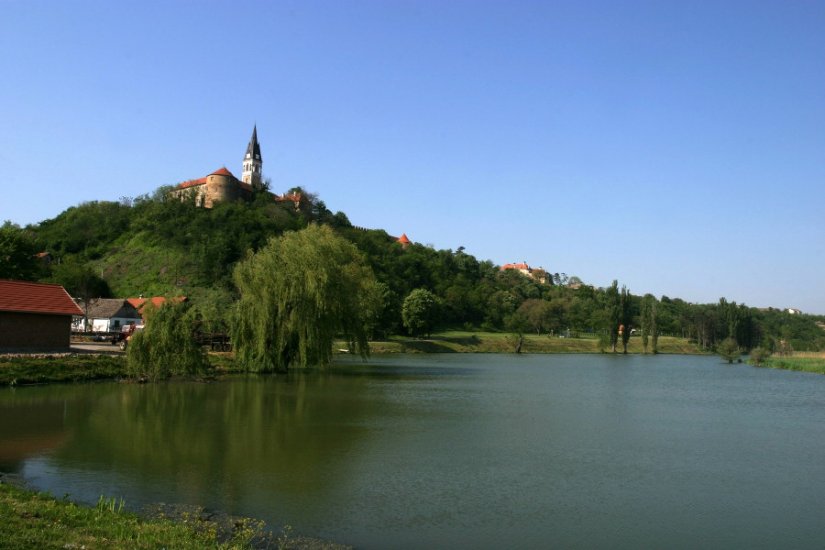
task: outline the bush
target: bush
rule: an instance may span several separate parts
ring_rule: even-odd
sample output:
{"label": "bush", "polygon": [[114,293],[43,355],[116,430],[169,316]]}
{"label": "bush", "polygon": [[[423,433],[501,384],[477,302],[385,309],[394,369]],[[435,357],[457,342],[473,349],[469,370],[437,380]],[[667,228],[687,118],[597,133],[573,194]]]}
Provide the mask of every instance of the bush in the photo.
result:
{"label": "bush", "polygon": [[750,362],[756,366],[761,366],[767,358],[769,358],[771,354],[770,351],[760,347],[751,350],[750,355]]}
{"label": "bush", "polygon": [[730,363],[731,363],[741,355],[741,352],[737,343],[733,338],[728,337],[719,344],[718,351],[719,355]]}

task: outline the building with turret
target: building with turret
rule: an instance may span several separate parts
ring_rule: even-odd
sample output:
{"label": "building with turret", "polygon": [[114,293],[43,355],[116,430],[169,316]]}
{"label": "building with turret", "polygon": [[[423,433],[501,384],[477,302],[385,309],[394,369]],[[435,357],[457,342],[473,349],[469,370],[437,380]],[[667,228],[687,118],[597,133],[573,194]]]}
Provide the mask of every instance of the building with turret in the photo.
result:
{"label": "building with turret", "polygon": [[256,124],[253,133],[244,156],[241,180],[237,179],[226,167],[222,167],[202,178],[186,181],[179,184],[171,193],[183,200],[194,196],[195,205],[211,209],[218,202],[241,200],[250,200],[253,195],[253,188],[260,186],[262,182],[262,159],[260,146],[257,136]]}

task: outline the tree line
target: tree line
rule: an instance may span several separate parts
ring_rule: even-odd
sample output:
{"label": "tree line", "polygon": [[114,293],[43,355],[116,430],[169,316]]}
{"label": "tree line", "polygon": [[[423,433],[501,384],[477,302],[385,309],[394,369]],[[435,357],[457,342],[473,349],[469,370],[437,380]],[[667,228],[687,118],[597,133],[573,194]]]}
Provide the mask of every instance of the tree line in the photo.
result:
{"label": "tree line", "polygon": [[[211,209],[196,208],[190,201],[169,198],[168,188],[161,188],[153,194],[114,202],[88,202],[68,209],[55,218],[22,228],[8,222],[0,228],[0,277],[56,282],[64,285],[74,296],[187,295],[195,310],[193,315],[211,328],[229,330],[235,311],[259,271],[247,269],[250,256],[268,249],[273,238],[319,226],[351,245],[364,263],[359,276],[373,279],[365,337],[376,338],[405,333],[426,336],[435,329],[447,328],[544,334],[571,337],[590,335],[601,338],[609,349],[622,352],[633,335],[641,338],[645,349],[655,353],[659,334],[690,338],[702,349],[712,350],[729,337],[744,351],[753,348],[811,350],[825,349],[825,332],[815,323],[825,321],[823,317],[790,314],[776,309],[759,310],[722,299],[712,304],[691,304],[680,299],[633,293],[617,281],[602,289],[558,273],[551,274],[546,283],[476,258],[460,246],[455,250],[435,248],[414,243],[404,247],[383,230],[353,227],[344,213],[333,213],[313,194],[297,210],[292,203],[278,203],[263,189],[249,202],[220,203]],[[51,264],[37,258],[37,252],[49,252]],[[300,341],[288,345],[302,349]]]}

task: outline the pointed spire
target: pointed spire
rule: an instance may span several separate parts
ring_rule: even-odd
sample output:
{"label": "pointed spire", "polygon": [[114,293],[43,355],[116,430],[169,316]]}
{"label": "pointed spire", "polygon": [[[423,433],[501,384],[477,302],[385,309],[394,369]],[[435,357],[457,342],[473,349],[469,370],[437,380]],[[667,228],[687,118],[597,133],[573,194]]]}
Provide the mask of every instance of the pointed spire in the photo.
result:
{"label": "pointed spire", "polygon": [[258,161],[262,161],[260,146],[258,142],[257,135],[257,128],[255,123],[253,129],[253,133],[247,148],[246,153],[246,158],[251,158]]}

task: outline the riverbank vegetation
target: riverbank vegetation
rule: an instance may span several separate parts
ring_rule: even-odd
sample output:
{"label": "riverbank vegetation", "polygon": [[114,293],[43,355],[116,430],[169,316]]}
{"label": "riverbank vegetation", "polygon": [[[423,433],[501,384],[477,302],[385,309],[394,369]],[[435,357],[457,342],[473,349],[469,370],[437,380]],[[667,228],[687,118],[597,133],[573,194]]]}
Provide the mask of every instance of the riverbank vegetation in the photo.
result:
{"label": "riverbank vegetation", "polygon": [[[73,296],[86,297],[109,294],[122,297],[144,295],[187,296],[193,321],[203,330],[251,334],[252,320],[243,317],[263,307],[251,286],[260,273],[247,269],[233,278],[236,269],[250,255],[264,251],[274,238],[320,228],[355,247],[363,261],[358,277],[375,281],[371,304],[359,310],[369,338],[376,340],[448,330],[509,333],[518,343],[531,334],[591,338],[606,342],[609,350],[633,352],[633,339],[640,334],[643,351],[659,353],[660,336],[687,339],[704,351],[717,351],[721,343],[730,338],[743,353],[757,347],[772,351],[825,351],[825,317],[791,313],[782,309],[757,309],[723,299],[711,304],[693,304],[677,298],[634,293],[617,281],[606,287],[591,285],[561,272],[538,269],[527,275],[515,269],[503,270],[491,262],[478,260],[462,247],[439,250],[427,245],[402,243],[382,230],[354,227],[342,212],[333,213],[312,193],[298,206],[275,202],[267,192],[259,192],[252,202],[219,203],[209,210],[169,197],[167,188],[160,188],[151,196],[124,199],[119,202],[89,202],[68,209],[55,218],[23,228],[5,224],[0,245],[20,261],[6,263],[15,271],[5,275],[63,284]],[[32,264],[31,249],[48,252],[53,262]],[[347,329],[338,326],[336,337],[349,336]],[[278,343],[282,350],[294,347],[295,341]],[[307,275],[290,271],[296,282]]]}
{"label": "riverbank vegetation", "polygon": [[757,364],[753,361],[750,362],[759,366],[770,368],[798,371],[820,374],[825,374],[825,353],[795,353],[792,355],[777,355],[769,357]]}
{"label": "riverbank vegetation", "polygon": [[34,354],[30,355],[0,356],[0,386],[10,386],[49,383],[58,383],[81,382],[98,380],[123,378],[127,376],[125,357],[114,355],[76,354],[56,354],[46,355]]}
{"label": "riverbank vegetation", "polygon": [[[81,506],[65,499],[59,500],[49,495],[19,488],[6,483],[0,484],[0,548],[59,548],[64,549],[143,548],[147,549],[164,548],[197,549],[207,548],[226,549],[239,549],[252,548],[255,542],[271,537],[263,531],[261,523],[246,519],[240,520],[231,531],[221,530],[217,524],[201,521],[198,517],[184,518],[181,522],[164,519],[147,519],[123,510],[123,502],[102,497],[96,507]],[[280,547],[274,540],[270,547]]]}

